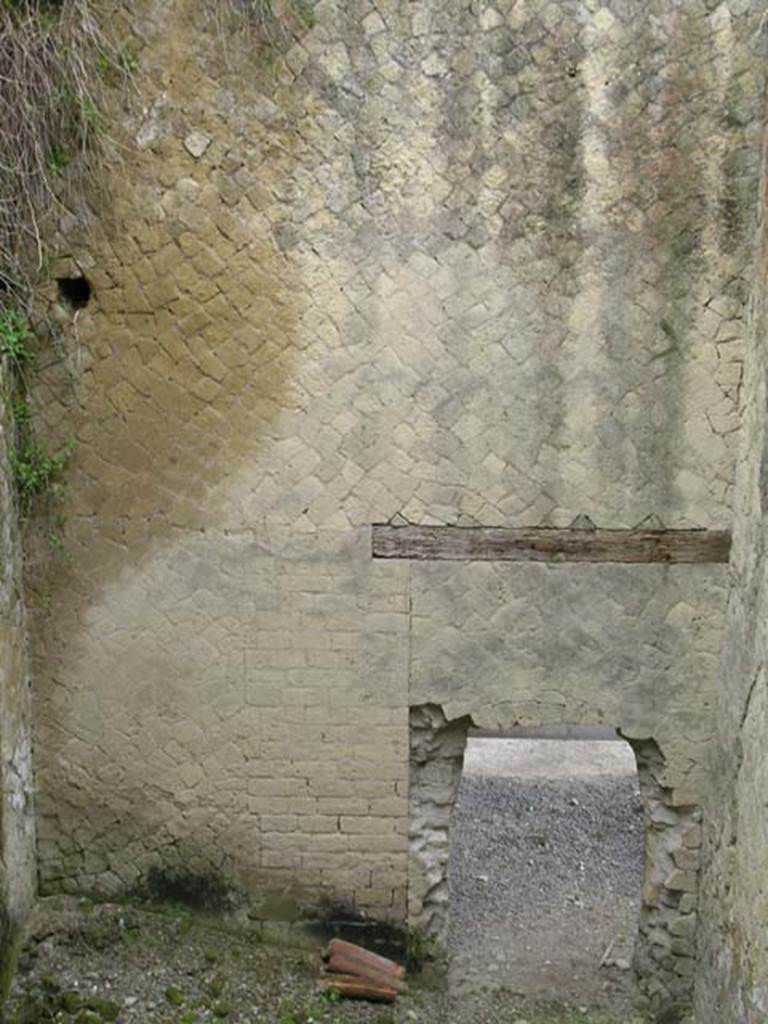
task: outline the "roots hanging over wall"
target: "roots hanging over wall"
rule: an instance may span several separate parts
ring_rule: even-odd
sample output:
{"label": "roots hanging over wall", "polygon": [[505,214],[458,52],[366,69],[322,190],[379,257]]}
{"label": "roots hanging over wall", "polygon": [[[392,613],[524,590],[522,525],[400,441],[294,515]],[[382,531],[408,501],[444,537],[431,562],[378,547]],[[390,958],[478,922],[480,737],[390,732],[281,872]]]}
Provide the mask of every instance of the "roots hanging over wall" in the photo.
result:
{"label": "roots hanging over wall", "polygon": [[44,264],[46,216],[57,207],[63,211],[80,203],[97,182],[99,166],[108,150],[113,151],[106,110],[110,92],[128,81],[136,68],[136,58],[128,45],[121,44],[110,31],[108,13],[92,0],[62,0],[61,4],[42,0],[16,0],[0,9],[0,123],[4,124],[0,185],[0,306],[28,306],[31,283]]}

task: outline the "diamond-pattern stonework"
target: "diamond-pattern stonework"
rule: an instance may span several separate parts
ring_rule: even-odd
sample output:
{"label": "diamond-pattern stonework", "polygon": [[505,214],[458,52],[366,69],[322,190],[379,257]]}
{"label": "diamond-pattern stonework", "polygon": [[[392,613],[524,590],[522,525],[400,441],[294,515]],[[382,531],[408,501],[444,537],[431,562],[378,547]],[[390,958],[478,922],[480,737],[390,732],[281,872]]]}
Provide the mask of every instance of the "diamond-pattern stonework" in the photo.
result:
{"label": "diamond-pattern stonework", "polygon": [[740,382],[743,308],[756,174],[758,4],[647,0],[321,0],[313,21],[283,54],[268,54],[226,27],[214,30],[201,0],[142,0],[114,16],[139,50],[141,101],[122,117],[124,167],[114,169],[114,209],[61,218],[60,251],[90,277],[94,299],[63,327],[64,363],[44,369],[34,398],[52,439],[77,438],[65,507],[70,561],[37,582],[36,683],[41,872],[43,889],[121,893],[161,865],[219,874],[256,894],[289,888],[303,901],[340,897],[379,917],[404,918],[408,880],[408,704],[442,702],[483,719],[542,721],[608,722],[659,742],[672,788],[697,803],[701,746],[707,738],[723,602],[720,569],[426,567],[371,562],[368,525],[398,516],[415,523],[566,526],[582,512],[602,527],[628,527],[655,516],[667,527],[727,527]]}
{"label": "diamond-pattern stonework", "polygon": [[502,565],[482,562],[459,567],[448,563],[419,565],[412,570],[412,653],[410,691],[412,703],[438,703],[451,720],[469,714],[482,729],[502,730],[519,725],[619,723],[628,739],[654,737],[667,755],[666,776],[661,780],[679,804],[695,803],[703,783],[704,764],[692,751],[708,742],[720,648],[726,573],[723,566],[590,566]]}

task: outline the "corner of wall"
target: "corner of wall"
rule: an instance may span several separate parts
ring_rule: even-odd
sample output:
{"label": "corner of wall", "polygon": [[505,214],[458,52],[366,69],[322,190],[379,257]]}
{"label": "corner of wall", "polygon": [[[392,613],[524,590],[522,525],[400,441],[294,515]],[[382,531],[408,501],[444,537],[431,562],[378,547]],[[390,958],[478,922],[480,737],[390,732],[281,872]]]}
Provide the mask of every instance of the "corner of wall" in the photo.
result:
{"label": "corner of wall", "polygon": [[22,557],[13,491],[10,453],[12,425],[4,396],[5,367],[0,366],[0,1008],[12,970],[16,940],[35,896],[35,829],[32,805],[31,718],[25,620],[22,585]]}

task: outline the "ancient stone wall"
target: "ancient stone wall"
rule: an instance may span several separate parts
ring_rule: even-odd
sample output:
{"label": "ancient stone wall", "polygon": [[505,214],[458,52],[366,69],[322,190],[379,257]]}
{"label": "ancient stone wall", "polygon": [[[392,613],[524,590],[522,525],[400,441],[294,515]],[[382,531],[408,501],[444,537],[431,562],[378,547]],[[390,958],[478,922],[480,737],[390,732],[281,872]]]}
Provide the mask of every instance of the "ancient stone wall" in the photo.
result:
{"label": "ancient stone wall", "polygon": [[408,877],[409,705],[437,704],[451,719],[471,714],[478,725],[608,724],[661,749],[671,804],[685,808],[700,802],[702,750],[713,730],[712,709],[725,589],[720,567],[422,566],[371,560],[371,522],[566,526],[582,512],[601,526],[727,527],[741,375],[742,310],[756,174],[753,141],[759,79],[751,50],[762,12],[744,0],[726,2],[323,0],[293,45],[275,59],[210,21],[200,0],[143,0],[124,24],[141,62],[141,110],[121,115],[130,145],[112,184],[115,204],[81,231],[75,216],[62,219],[56,276],[86,273],[94,291],[87,307],[73,311],[50,296],[68,343],[69,361],[43,373],[35,402],[53,440],[77,439],[66,502],[68,563],[44,581],[50,612],[35,624],[41,879],[44,890],[122,894],[165,870],[223,879],[272,909],[275,890],[297,903],[340,898],[375,916],[404,920]]}
{"label": "ancient stone wall", "polygon": [[449,863],[451,818],[458,795],[468,734],[473,723],[470,717],[449,721],[437,705],[423,705],[412,707],[410,717],[411,742],[410,759],[410,805],[408,921],[443,946],[447,940],[450,910],[449,897]]}
{"label": "ancient stone wall", "polygon": [[764,171],[746,366],[745,405],[737,478],[731,587],[717,707],[717,731],[710,749],[708,817],[705,854],[706,869],[702,908],[701,967],[697,988],[697,1020],[703,1024],[758,1024],[768,1017],[768,947],[765,940],[768,915],[768,812],[765,805],[768,788],[768,688],[765,671],[768,650],[766,572],[768,432],[768,298],[768,204]]}
{"label": "ancient stone wall", "polygon": [[12,426],[6,400],[5,379],[8,367],[0,364],[0,1000],[3,994],[4,969],[11,954],[14,936],[31,904],[35,889],[35,836],[32,800],[33,788],[31,753],[31,708],[24,609],[22,591],[22,566],[9,455],[12,442]]}
{"label": "ancient stone wall", "polygon": [[725,566],[679,566],[560,565],[490,563],[422,563],[411,566],[411,660],[409,689],[411,704],[437,703],[451,720],[470,714],[477,727],[497,731],[520,725],[607,725],[619,728],[628,739],[654,739],[663,750],[666,764],[663,784],[675,792],[678,803],[697,803],[703,788],[702,752],[714,727],[711,714],[722,633],[721,619],[725,596]]}

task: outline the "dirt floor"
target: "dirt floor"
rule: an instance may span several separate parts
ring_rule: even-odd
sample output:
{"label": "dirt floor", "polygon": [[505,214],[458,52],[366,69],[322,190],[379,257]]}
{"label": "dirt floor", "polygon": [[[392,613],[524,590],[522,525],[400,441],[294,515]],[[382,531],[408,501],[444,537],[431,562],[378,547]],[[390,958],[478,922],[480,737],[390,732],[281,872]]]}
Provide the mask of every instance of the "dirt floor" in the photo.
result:
{"label": "dirt floor", "polygon": [[43,901],[21,959],[6,1010],[7,1024],[247,1024],[527,1024],[642,1024],[642,1016],[523,998],[503,987],[457,994],[431,984],[426,977],[408,977],[412,989],[393,1007],[361,1003],[335,1002],[317,994],[316,982],[320,965],[319,949],[311,950],[259,943],[223,930],[216,923],[183,908],[95,905],[72,898],[57,897]]}
{"label": "dirt floor", "polygon": [[452,859],[454,900],[453,963],[447,981],[427,972],[409,978],[412,990],[393,1007],[336,1002],[318,995],[319,947],[301,949],[268,944],[224,928],[221,923],[179,906],[121,906],[57,897],[43,901],[35,914],[6,1009],[8,1024],[246,1024],[578,1024],[640,1024],[644,1018],[634,1007],[628,973],[598,967],[605,943],[622,935],[627,956],[639,882],[635,777],[618,763],[625,749],[591,742],[581,751],[557,740],[557,749],[515,747],[484,739],[471,742],[457,815]]}

